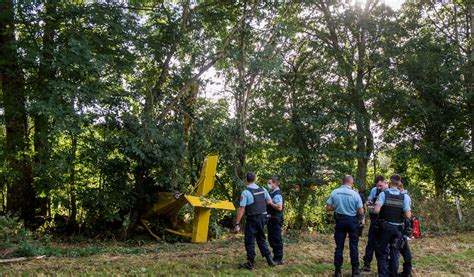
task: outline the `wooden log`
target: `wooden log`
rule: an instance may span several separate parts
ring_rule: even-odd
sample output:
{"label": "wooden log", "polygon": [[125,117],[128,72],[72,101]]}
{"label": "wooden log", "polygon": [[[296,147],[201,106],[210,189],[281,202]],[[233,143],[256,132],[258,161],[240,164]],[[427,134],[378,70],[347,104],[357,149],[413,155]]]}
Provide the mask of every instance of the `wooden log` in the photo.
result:
{"label": "wooden log", "polygon": [[22,257],[7,259],[2,259],[0,260],[0,264],[4,264],[11,263],[19,262],[33,260],[37,260],[42,259],[46,257],[44,254],[43,256],[29,257]]}

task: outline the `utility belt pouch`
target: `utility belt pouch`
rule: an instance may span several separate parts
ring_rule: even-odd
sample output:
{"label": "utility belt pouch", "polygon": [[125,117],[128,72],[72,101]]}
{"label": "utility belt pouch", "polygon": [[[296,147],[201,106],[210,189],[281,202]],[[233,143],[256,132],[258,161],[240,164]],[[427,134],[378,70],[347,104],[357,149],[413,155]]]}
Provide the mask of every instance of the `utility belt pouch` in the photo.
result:
{"label": "utility belt pouch", "polygon": [[413,234],[413,229],[410,225],[409,227],[405,227],[403,235],[408,236],[406,237],[411,237]]}
{"label": "utility belt pouch", "polygon": [[401,238],[400,240],[399,249],[403,249],[408,242],[407,242],[406,238]]}
{"label": "utility belt pouch", "polygon": [[396,249],[401,249],[403,245],[402,246],[403,242],[403,239],[399,237],[398,237],[394,239],[393,240],[391,244],[391,248]]}
{"label": "utility belt pouch", "polygon": [[359,237],[362,237],[364,226],[362,223],[359,223],[358,228],[358,233]]}
{"label": "utility belt pouch", "polygon": [[408,237],[411,237],[413,233],[413,229],[412,227],[411,220],[409,218],[405,218],[404,221],[404,225],[403,223],[404,228],[402,234]]}

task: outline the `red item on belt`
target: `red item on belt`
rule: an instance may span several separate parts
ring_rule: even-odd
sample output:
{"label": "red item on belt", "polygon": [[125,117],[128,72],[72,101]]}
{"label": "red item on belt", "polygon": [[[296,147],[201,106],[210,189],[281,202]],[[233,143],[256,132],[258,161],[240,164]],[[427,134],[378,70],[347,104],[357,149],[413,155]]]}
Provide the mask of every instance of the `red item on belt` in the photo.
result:
{"label": "red item on belt", "polygon": [[413,224],[412,222],[413,228],[413,235],[415,239],[418,239],[421,235],[420,227],[420,223],[418,219],[415,216],[413,219]]}

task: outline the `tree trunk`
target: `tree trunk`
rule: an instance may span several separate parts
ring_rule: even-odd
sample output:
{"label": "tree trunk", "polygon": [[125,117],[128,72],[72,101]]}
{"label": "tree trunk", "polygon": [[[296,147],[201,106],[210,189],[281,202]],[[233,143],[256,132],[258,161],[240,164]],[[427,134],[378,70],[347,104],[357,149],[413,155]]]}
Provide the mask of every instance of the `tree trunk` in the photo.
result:
{"label": "tree trunk", "polygon": [[307,182],[304,184],[300,184],[300,188],[298,200],[297,213],[295,217],[295,220],[294,229],[299,230],[301,230],[304,226],[304,215],[305,207],[309,197],[310,193]]}
{"label": "tree trunk", "polygon": [[45,8],[43,40],[38,76],[38,85],[35,100],[38,108],[33,115],[34,129],[34,171],[35,189],[42,191],[46,194],[46,199],[40,202],[40,209],[43,216],[47,215],[49,198],[49,192],[48,165],[50,157],[50,144],[49,140],[50,132],[49,116],[47,111],[42,111],[42,107],[46,106],[48,101],[51,96],[50,92],[49,81],[54,78],[55,72],[52,65],[54,58],[54,38],[57,28],[57,23],[55,19],[57,8],[57,1],[46,1],[44,7]]}
{"label": "tree trunk", "polygon": [[189,143],[191,139],[192,132],[193,126],[193,122],[195,115],[195,111],[196,99],[198,95],[199,91],[199,82],[195,81],[189,88],[188,94],[183,100],[183,125],[184,145],[182,167],[188,174],[191,184],[194,184],[195,180],[195,175],[193,169],[193,151],[189,149]]}
{"label": "tree trunk", "polygon": [[246,81],[247,77],[246,62],[246,33],[247,25],[245,20],[247,13],[247,2],[244,0],[242,11],[242,17],[245,19],[241,22],[239,38],[239,58],[237,62],[238,80],[238,86],[235,94],[236,116],[236,136],[235,140],[237,159],[235,166],[235,171],[236,179],[233,188],[233,198],[234,202],[238,202],[241,182],[245,182],[245,172],[244,174],[247,153],[246,132],[247,109],[246,105],[247,97],[247,91],[249,87]]}
{"label": "tree trunk", "polygon": [[3,186],[2,189],[1,194],[2,206],[1,204],[2,210],[2,214],[5,213],[6,209],[5,200],[5,190]]}
{"label": "tree trunk", "polygon": [[124,238],[129,238],[134,235],[135,230],[139,223],[142,215],[145,211],[147,205],[146,200],[146,196],[145,191],[146,181],[149,177],[148,176],[148,166],[142,162],[140,162],[135,169],[134,173],[135,181],[134,194],[135,200],[130,213],[130,220],[129,224],[125,228],[123,235]]}
{"label": "tree trunk", "polygon": [[5,158],[10,167],[12,175],[7,186],[7,211],[19,214],[24,221],[26,226],[31,227],[35,219],[36,194],[32,185],[32,172],[31,163],[28,156],[28,144],[26,102],[23,74],[18,64],[15,40],[14,7],[13,1],[0,1],[0,56],[2,59],[2,63],[0,67],[0,78],[2,86],[4,110],[6,130],[6,137]]}
{"label": "tree trunk", "polygon": [[308,147],[308,142],[303,131],[304,130],[299,113],[300,101],[297,94],[297,83],[299,67],[302,64],[298,64],[293,67],[293,77],[291,80],[289,88],[291,86],[289,97],[291,117],[291,126],[292,138],[294,145],[298,150],[299,153],[298,158],[298,163],[302,169],[302,181],[299,185],[297,211],[294,228],[298,230],[302,229],[304,225],[304,217],[305,207],[310,195],[310,191],[309,187],[311,184],[309,181],[313,176],[311,157]]}
{"label": "tree trunk", "polygon": [[234,202],[238,202],[240,195],[239,195],[241,188],[241,184],[246,181],[245,178],[245,174],[244,170],[245,170],[247,151],[246,150],[246,144],[245,127],[243,122],[237,122],[237,134],[236,138],[237,154],[237,162],[235,166],[235,173],[237,178],[233,188],[233,198]]}
{"label": "tree trunk", "polygon": [[474,1],[469,1],[468,7],[469,15],[468,13],[469,19],[469,31],[471,42],[471,46],[469,50],[468,79],[469,80],[468,85],[468,93],[467,97],[468,109],[470,117],[471,145],[471,152],[474,152],[474,42],[472,41],[474,38]]}
{"label": "tree trunk", "polygon": [[440,197],[444,197],[444,175],[442,171],[435,166],[433,169],[434,183],[436,196]]}
{"label": "tree trunk", "polygon": [[67,229],[69,233],[73,233],[76,229],[77,225],[76,216],[77,218],[76,196],[75,191],[75,164],[77,148],[77,135],[72,133],[71,142],[71,149],[69,183],[69,188],[70,208],[70,212],[67,224]]}
{"label": "tree trunk", "polygon": [[[364,105],[362,111],[355,112],[356,122],[356,142],[357,160],[356,183],[360,191],[365,191],[367,184],[367,177],[368,165],[370,157],[373,150],[373,141],[372,134],[370,130],[370,120]],[[363,102],[362,100],[359,101]]]}
{"label": "tree trunk", "polygon": [[[355,84],[352,82],[348,82],[353,88],[351,91],[351,96],[355,119],[356,127],[356,149],[358,158],[357,159],[356,184],[361,192],[365,192],[367,185],[367,175],[369,160],[374,148],[373,137],[370,127],[370,115],[367,110],[364,97],[365,92],[364,77],[364,71],[369,71],[366,59],[367,46],[366,45],[366,27],[364,21],[358,21],[359,31],[359,36],[357,42],[357,66]],[[370,77],[366,77],[366,85],[368,85],[370,81]],[[370,5],[368,1],[366,5]],[[348,75],[349,81],[351,79]]]}

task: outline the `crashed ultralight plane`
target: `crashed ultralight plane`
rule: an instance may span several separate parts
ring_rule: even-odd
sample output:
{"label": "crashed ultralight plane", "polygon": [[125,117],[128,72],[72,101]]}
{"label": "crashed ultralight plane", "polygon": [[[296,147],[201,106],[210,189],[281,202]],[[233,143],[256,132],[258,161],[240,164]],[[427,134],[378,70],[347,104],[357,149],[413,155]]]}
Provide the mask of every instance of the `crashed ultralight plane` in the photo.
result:
{"label": "crashed ultralight plane", "polygon": [[[228,201],[223,201],[211,199],[206,197],[214,187],[215,181],[218,156],[207,156],[203,164],[200,177],[198,182],[190,195],[180,194],[182,193],[158,192],[157,196],[157,200],[144,216],[142,217],[141,222],[154,238],[160,240],[161,238],[152,231],[150,227],[150,219],[157,217],[164,220],[161,222],[166,222],[165,226],[157,226],[163,230],[183,237],[191,238],[191,241],[195,243],[206,242],[208,239],[208,231],[211,209],[235,210],[233,203]],[[179,217],[179,210],[189,203],[194,209],[194,218],[192,222],[187,222]]]}

